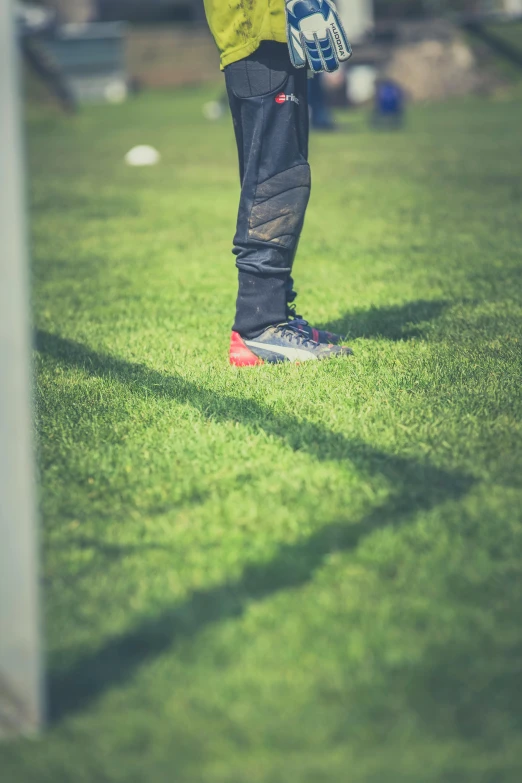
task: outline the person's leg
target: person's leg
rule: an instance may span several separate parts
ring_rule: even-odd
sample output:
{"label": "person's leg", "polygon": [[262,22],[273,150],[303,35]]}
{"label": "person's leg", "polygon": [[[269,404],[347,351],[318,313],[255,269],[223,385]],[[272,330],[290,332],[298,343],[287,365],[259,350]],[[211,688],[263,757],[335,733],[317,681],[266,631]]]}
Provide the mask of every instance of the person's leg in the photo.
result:
{"label": "person's leg", "polygon": [[285,322],[287,318],[287,292],[296,247],[302,228],[310,191],[310,171],[308,163],[308,116],[306,71],[294,69],[290,62],[286,45],[273,42],[263,42],[255,53],[225,68],[226,83],[234,123],[240,163],[241,193],[234,247],[239,280],[236,315],[233,331],[244,337],[254,337],[269,326]]}
{"label": "person's leg", "polygon": [[312,130],[333,130],[335,126],[332,117],[326,98],[324,86],[324,77],[322,73],[317,73],[313,78],[308,81],[308,99],[310,107],[311,121]]}

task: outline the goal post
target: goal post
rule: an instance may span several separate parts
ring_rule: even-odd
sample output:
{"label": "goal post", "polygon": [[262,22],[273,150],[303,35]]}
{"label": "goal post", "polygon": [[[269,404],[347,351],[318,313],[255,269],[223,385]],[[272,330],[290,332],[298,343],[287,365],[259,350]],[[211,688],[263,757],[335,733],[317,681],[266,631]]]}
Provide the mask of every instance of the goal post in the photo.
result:
{"label": "goal post", "polygon": [[1,0],[0,5],[0,346],[0,738],[36,732],[42,724],[43,708],[40,627],[38,587],[39,574],[31,413],[31,389],[29,293],[23,146],[18,66],[19,59],[13,0]]}

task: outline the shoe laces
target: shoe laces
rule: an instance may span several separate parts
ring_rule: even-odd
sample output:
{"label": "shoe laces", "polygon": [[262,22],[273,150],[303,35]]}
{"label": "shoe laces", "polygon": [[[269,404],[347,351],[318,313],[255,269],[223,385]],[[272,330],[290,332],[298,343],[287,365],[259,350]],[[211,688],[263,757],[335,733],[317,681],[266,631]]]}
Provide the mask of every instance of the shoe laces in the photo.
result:
{"label": "shoe laces", "polygon": [[295,303],[287,303],[287,317],[289,321],[293,321],[298,322],[304,325],[308,325],[308,321],[301,315],[296,312],[296,307]]}
{"label": "shoe laces", "polygon": [[320,345],[305,333],[297,331],[293,325],[294,321],[290,323],[284,323],[277,326],[275,330],[291,341],[295,341],[299,345],[305,345],[316,346]]}

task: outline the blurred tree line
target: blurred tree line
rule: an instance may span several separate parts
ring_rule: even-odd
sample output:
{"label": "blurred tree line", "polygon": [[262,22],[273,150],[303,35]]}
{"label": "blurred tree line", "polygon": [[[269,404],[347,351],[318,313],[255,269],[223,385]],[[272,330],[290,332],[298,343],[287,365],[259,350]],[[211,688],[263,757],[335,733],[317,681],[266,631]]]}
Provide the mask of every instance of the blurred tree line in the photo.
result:
{"label": "blurred tree line", "polygon": [[[144,21],[148,19],[168,19],[201,20],[203,15],[203,0],[30,0],[42,4],[57,11],[62,21],[77,22],[84,22],[98,18],[124,18]],[[506,9],[510,0],[374,0],[376,18],[400,18],[444,15],[450,13],[464,13],[483,12]]]}
{"label": "blurred tree line", "polygon": [[62,22],[82,23],[97,20],[127,20],[140,22],[155,21],[199,21],[204,18],[203,5],[203,0],[25,0],[28,2],[43,5],[55,11]]}
{"label": "blurred tree line", "polygon": [[375,0],[375,13],[377,18],[397,18],[431,16],[436,16],[454,13],[471,13],[501,10],[504,4],[503,0]]}

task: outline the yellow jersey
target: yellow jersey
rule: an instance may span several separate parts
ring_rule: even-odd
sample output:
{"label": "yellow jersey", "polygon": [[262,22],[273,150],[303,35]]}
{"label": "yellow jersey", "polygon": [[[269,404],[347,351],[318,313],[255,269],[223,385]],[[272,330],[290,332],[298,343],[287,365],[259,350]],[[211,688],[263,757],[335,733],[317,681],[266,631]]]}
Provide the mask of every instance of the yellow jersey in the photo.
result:
{"label": "yellow jersey", "polygon": [[286,42],[285,0],[204,0],[205,10],[210,29],[218,47],[220,54],[222,68],[231,63],[244,58],[256,51],[261,41],[269,40],[282,43]]}

